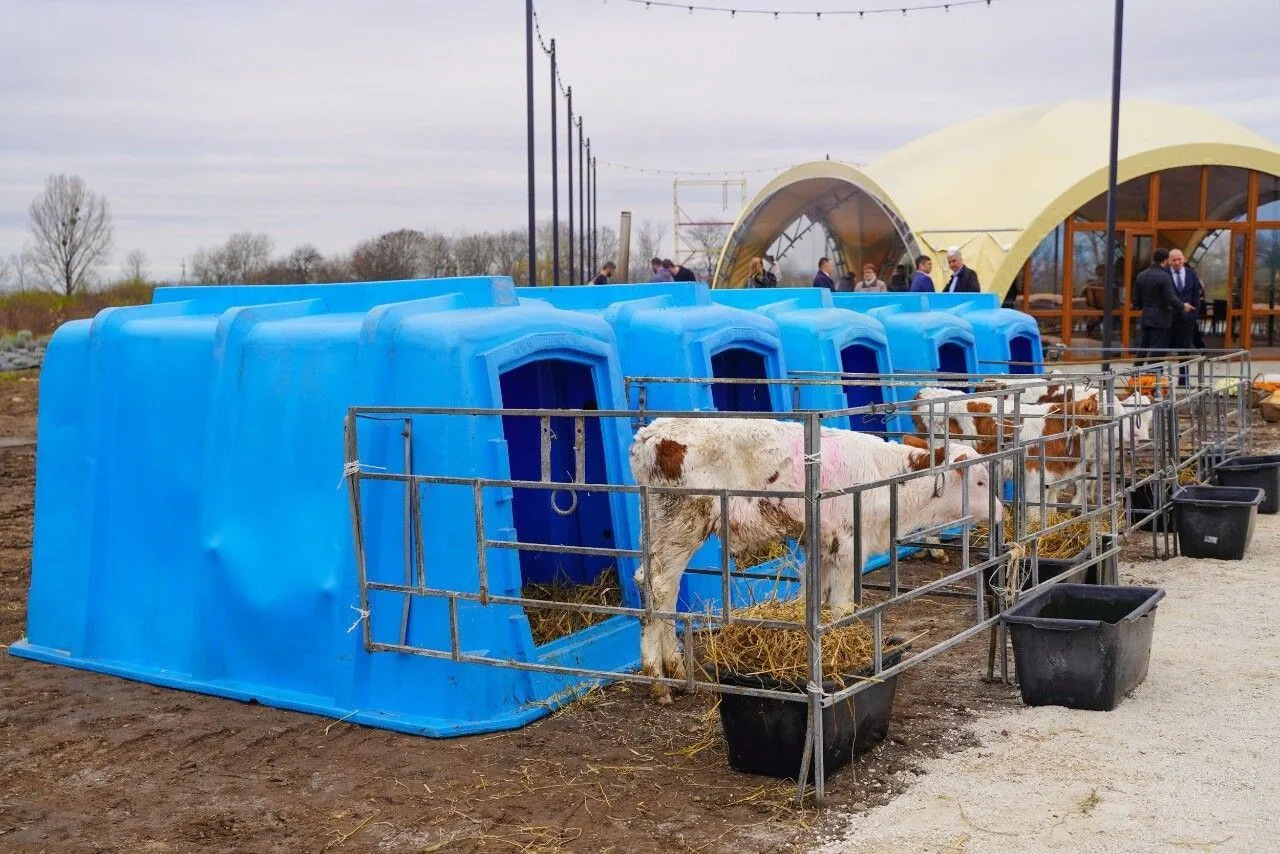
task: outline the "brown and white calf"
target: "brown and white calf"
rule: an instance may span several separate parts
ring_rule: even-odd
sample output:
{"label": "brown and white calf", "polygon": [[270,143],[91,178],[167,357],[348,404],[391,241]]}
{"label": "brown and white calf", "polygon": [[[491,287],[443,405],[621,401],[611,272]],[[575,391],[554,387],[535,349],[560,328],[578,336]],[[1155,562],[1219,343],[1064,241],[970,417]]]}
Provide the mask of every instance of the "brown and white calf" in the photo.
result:
{"label": "brown and white calf", "polygon": [[[630,466],[637,485],[715,489],[802,492],[806,489],[803,425],[773,420],[660,418],[638,431],[630,448]],[[651,584],[653,609],[674,612],[681,578],[693,553],[713,534],[719,534],[734,551],[759,548],[783,538],[799,538],[805,526],[804,498],[728,497],[728,532],[722,532],[719,497],[666,493],[649,494],[647,561],[635,574],[641,591]],[[821,501],[821,584],[824,597],[838,613],[852,607],[855,541],[858,536],[864,558],[887,550],[890,543],[890,487],[884,486],[862,492],[859,530],[855,531],[852,494]],[[874,435],[838,429],[821,430],[820,481],[822,490],[837,490],[978,457],[971,449],[957,443],[929,450],[886,441]],[[898,486],[896,530],[901,533],[962,519],[967,495],[969,513],[978,522],[990,521],[989,475],[983,463],[910,480]],[[655,618],[642,625],[641,660],[645,675],[685,678],[673,623]],[[652,694],[663,704],[672,701],[668,687],[655,684]]]}
{"label": "brown and white calf", "polygon": [[[984,397],[950,401],[964,392],[943,388],[924,388],[914,397],[918,404],[912,412],[917,433],[939,437],[946,435],[948,440],[968,445],[980,454],[994,453],[998,447],[1007,449],[1017,445],[1026,445],[1024,491],[1029,504],[1040,504],[1042,490],[1050,503],[1062,503],[1064,497],[1088,470],[1095,444],[1086,440],[1084,430],[1099,423],[1099,409],[1097,396],[1052,403],[1019,405],[1017,419],[1013,415],[1012,401],[1005,400],[1002,413],[997,399]],[[1087,490],[1075,488],[1075,504],[1084,507]],[[1007,459],[1003,469],[1005,478],[1011,476],[1012,470]]]}

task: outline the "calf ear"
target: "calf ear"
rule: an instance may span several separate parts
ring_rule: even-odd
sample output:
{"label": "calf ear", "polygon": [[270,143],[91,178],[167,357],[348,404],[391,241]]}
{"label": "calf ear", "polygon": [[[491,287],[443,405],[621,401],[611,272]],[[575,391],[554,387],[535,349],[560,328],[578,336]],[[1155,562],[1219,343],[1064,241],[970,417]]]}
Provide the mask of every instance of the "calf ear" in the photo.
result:
{"label": "calf ear", "polygon": [[921,471],[932,466],[937,466],[945,463],[946,453],[946,448],[938,448],[933,452],[932,456],[926,452],[917,452],[910,455],[909,460],[909,471]]}
{"label": "calf ear", "polygon": [[907,446],[924,449],[928,449],[928,445],[927,441],[914,435],[907,434],[902,437],[902,443]]}
{"label": "calf ear", "polygon": [[1132,397],[1134,393],[1132,389],[1127,389],[1122,391],[1118,391],[1115,396],[1117,400],[1126,401]]}

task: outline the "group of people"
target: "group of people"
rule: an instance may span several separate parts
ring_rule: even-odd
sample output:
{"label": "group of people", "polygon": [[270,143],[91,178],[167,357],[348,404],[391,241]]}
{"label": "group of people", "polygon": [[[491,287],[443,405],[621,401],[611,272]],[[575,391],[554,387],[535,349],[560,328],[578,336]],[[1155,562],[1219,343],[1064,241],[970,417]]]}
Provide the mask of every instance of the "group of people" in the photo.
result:
{"label": "group of people", "polygon": [[1204,348],[1199,329],[1199,321],[1204,302],[1204,286],[1193,268],[1187,267],[1183,250],[1158,248],[1153,253],[1151,265],[1137,276],[1133,290],[1131,307],[1141,311],[1139,347],[1144,349],[1149,360],[1157,360],[1172,351],[1183,352]]}
{"label": "group of people", "polygon": [[[915,273],[908,279],[906,265],[898,264],[888,284],[880,279],[875,265],[868,263],[862,265],[860,277],[855,280],[852,274],[846,273],[837,280],[833,278],[834,266],[830,257],[821,257],[812,284],[836,292],[868,293],[881,292],[936,292],[931,273],[933,264],[931,257],[921,254],[915,260]],[[947,252],[947,262],[952,274],[942,292],[978,292],[982,289],[976,272],[967,267],[959,249],[953,248]],[[778,267],[772,255],[766,255],[752,259],[746,287],[774,287],[778,286]]]}
{"label": "group of people", "polygon": [[[651,261],[652,276],[651,283],[677,282],[698,282],[697,276],[693,270],[676,263],[669,259],[661,259],[655,256]],[[609,284],[617,269],[617,264],[611,261],[605,263],[589,284],[600,285]]]}

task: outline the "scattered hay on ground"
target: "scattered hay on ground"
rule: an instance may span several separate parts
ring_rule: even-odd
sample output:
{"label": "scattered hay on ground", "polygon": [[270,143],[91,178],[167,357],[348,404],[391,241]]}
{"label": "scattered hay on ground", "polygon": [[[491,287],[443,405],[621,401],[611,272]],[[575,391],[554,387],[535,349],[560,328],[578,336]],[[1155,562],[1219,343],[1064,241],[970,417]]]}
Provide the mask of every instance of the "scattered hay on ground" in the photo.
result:
{"label": "scattered hay on ground", "polygon": [[[809,636],[805,629],[805,602],[800,599],[766,601],[734,613],[740,618],[794,622],[796,627],[772,628],[750,623],[736,622],[703,631],[703,665],[710,674],[729,672],[743,676],[763,677],[785,683],[803,685],[809,681]],[[824,633],[822,643],[822,671],[825,679],[843,683],[872,665],[874,646],[871,625],[860,621]],[[825,624],[836,618],[830,608],[823,606],[821,619]],[[901,642],[892,647],[886,640],[885,653],[905,644]]]}
{"label": "scattered hay on ground", "polygon": [[[621,606],[622,600],[617,569],[610,567],[599,574],[590,585],[577,584],[562,580],[540,583],[530,583],[523,585],[524,598],[578,604]],[[524,610],[528,619],[535,644],[541,645],[581,630],[607,619],[609,615],[546,607],[526,606]]]}

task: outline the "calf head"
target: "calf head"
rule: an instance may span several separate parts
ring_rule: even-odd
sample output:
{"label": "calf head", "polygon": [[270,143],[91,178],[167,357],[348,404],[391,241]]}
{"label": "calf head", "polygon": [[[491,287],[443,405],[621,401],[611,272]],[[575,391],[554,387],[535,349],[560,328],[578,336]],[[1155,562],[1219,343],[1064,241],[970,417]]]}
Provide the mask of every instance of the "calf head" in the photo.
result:
{"label": "calf head", "polygon": [[[910,470],[919,471],[951,463],[969,463],[963,467],[940,473],[940,485],[930,506],[931,516],[940,521],[963,518],[964,514],[964,501],[967,493],[969,513],[979,522],[991,522],[991,477],[987,465],[973,449],[961,443],[949,443],[945,446],[936,446],[930,453],[927,441],[914,436],[903,436],[903,443],[916,450],[908,457]],[[997,514],[1003,517],[1003,506],[997,497],[995,504]]]}
{"label": "calf head", "polygon": [[1149,409],[1154,402],[1151,397],[1139,392],[1117,393],[1117,406],[1114,414],[1123,419],[1121,428],[1125,441],[1136,444],[1149,442],[1151,438],[1152,413]]}

